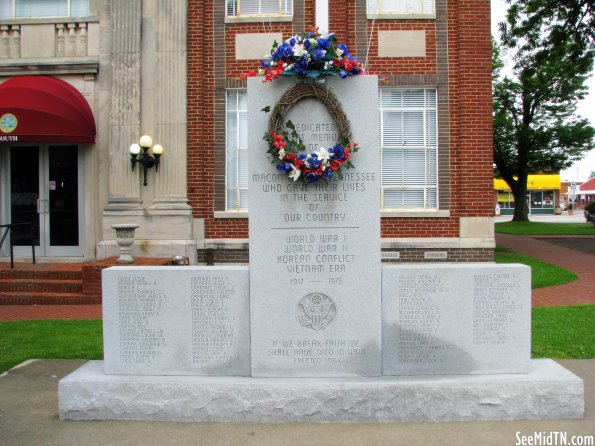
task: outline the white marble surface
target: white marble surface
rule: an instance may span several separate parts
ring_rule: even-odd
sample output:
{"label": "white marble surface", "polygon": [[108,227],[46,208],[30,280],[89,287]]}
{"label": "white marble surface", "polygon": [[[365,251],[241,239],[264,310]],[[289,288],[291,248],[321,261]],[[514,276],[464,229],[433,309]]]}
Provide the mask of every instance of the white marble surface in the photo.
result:
{"label": "white marble surface", "polygon": [[532,360],[529,374],[501,374],[495,375],[356,378],[264,378],[169,376],[119,376],[103,374],[103,364],[99,361],[91,361],[59,382],[59,412],[61,420],[147,420],[215,422],[357,422],[438,421],[541,419],[580,419],[584,412],[584,392],[582,380],[551,360]]}
{"label": "white marble surface", "polygon": [[178,266],[140,267],[130,266],[109,268],[102,271],[103,295],[103,323],[105,372],[109,374],[160,375],[236,375],[245,376],[250,374],[249,307],[249,274],[247,266],[236,266],[184,267]]}
{"label": "white marble surface", "polygon": [[[260,110],[266,106],[273,108],[282,94],[296,83],[294,79],[280,79],[264,85],[261,79],[248,79],[249,176],[250,212],[250,257],[252,364],[252,376],[302,377],[313,376],[376,376],[381,374],[380,356],[381,326],[379,181],[380,175],[378,140],[377,76],[362,76],[348,79],[330,78],[324,85],[335,93],[350,121],[353,138],[362,148],[352,159],[355,168],[345,170],[345,179],[308,185],[300,181],[294,182],[278,171],[268,158],[266,144],[262,138],[268,127],[269,115]],[[285,120],[292,120],[310,150],[333,147],[337,138],[332,118],[320,101],[304,99],[292,107],[285,116]]]}
{"label": "white marble surface", "polygon": [[383,335],[383,375],[441,374],[450,373],[470,374],[503,373],[525,373],[529,370],[531,341],[531,285],[530,268],[523,265],[484,264],[442,264],[382,266]]}

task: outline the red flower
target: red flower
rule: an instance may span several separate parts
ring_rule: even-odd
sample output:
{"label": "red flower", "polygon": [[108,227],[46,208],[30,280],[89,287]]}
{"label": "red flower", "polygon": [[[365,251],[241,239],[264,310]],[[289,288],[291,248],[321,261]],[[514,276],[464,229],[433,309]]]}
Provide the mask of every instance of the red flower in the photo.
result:
{"label": "red flower", "polygon": [[341,162],[336,160],[332,160],[334,161],[331,161],[330,167],[333,172],[336,172],[341,166]]}
{"label": "red flower", "polygon": [[252,77],[257,76],[257,72],[252,70],[248,72],[240,74],[239,78],[242,79],[247,79],[248,77]]}

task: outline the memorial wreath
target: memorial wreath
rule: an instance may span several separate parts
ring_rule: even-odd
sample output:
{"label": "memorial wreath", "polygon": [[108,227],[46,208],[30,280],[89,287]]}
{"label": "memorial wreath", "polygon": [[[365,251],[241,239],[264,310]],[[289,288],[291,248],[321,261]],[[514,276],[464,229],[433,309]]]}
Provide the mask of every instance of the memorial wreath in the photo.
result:
{"label": "memorial wreath", "polygon": [[[305,183],[315,183],[320,180],[329,180],[342,177],[341,168],[352,168],[351,155],[359,150],[359,144],[352,142],[349,122],[337,98],[331,91],[319,83],[327,75],[337,75],[343,79],[364,72],[361,64],[351,56],[346,45],[338,44],[333,34],[323,35],[316,31],[292,37],[281,44],[274,43],[269,57],[261,62],[261,67],[258,72],[254,71],[242,75],[243,78],[260,75],[265,77],[264,82],[269,82],[281,76],[296,76],[302,81],[287,91],[279,100],[272,110],[268,129],[263,138],[268,144],[268,152],[278,170],[286,174],[295,181],[301,178]],[[314,98],[320,101],[330,113],[338,128],[338,144],[329,148],[320,148],[315,151],[307,151],[303,142],[291,121],[284,122],[283,117],[293,105],[305,98]],[[271,112],[271,107],[265,107],[262,111]]]}

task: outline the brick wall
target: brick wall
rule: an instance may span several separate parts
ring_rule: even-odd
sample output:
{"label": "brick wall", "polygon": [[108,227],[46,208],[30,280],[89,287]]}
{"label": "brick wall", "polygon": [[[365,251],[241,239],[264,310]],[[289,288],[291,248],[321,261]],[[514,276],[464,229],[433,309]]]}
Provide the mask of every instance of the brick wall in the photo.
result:
{"label": "brick wall", "polygon": [[[436,20],[367,20],[365,0],[330,0],[330,29],[351,48],[353,53],[363,62],[368,56],[368,70],[388,79],[388,86],[436,86],[438,93],[439,196],[440,209],[450,211],[449,218],[382,218],[382,237],[457,237],[459,233],[459,217],[464,216],[493,216],[492,164],[490,0],[436,0]],[[188,65],[188,196],[195,217],[205,219],[206,238],[247,238],[247,219],[215,219],[213,211],[224,210],[225,196],[224,144],[225,140],[225,88],[244,86],[235,79],[240,73],[256,68],[258,61],[235,61],[235,37],[236,33],[281,32],[284,38],[304,30],[310,30],[314,23],[314,0],[294,0],[294,22],[225,24],[225,2],[212,0],[189,0]],[[426,31],[426,57],[396,58],[378,58],[378,30],[411,30]]]}

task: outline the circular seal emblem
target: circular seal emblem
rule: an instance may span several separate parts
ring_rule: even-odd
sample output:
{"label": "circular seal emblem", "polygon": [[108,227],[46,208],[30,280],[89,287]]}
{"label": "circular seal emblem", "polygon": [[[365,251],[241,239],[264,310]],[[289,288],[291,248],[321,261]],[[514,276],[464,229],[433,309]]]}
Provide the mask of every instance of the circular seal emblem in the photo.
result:
{"label": "circular seal emblem", "polygon": [[18,121],[15,115],[8,113],[6,113],[0,117],[0,130],[4,133],[9,133],[13,132],[16,128],[18,124]]}
{"label": "circular seal emblem", "polygon": [[296,317],[299,323],[304,327],[313,331],[321,331],[326,329],[337,317],[337,308],[335,302],[328,296],[322,293],[312,293],[305,296],[297,303],[296,310]]}

